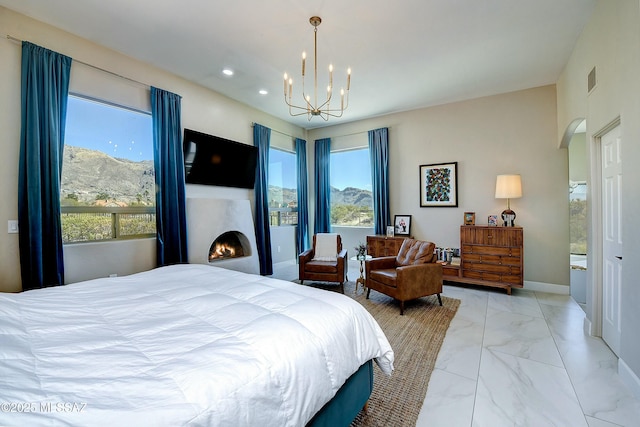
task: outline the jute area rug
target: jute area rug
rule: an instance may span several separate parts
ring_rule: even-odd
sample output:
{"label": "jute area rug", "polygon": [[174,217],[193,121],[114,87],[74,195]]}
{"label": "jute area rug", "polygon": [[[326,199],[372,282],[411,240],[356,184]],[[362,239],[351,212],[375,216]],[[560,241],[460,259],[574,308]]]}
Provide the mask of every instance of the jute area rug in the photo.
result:
{"label": "jute area rug", "polygon": [[[443,307],[439,305],[435,295],[405,303],[404,315],[400,315],[398,302],[383,294],[371,290],[370,300],[365,299],[366,293],[359,287],[358,293],[354,293],[355,287],[354,282],[347,282],[344,286],[344,293],[364,306],[377,321],[386,335],[395,354],[394,373],[389,377],[382,373],[378,367],[374,367],[374,390],[369,400],[367,410],[362,410],[353,422],[350,427],[415,427],[418,416],[426,395],[428,383],[448,327],[460,304],[459,300],[442,296]],[[306,285],[342,292],[340,285],[307,282]]]}

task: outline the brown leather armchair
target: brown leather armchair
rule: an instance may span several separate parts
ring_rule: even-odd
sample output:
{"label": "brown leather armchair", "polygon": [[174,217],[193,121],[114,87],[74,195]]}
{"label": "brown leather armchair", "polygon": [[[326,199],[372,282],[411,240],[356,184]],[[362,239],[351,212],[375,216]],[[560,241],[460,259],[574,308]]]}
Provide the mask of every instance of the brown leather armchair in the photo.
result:
{"label": "brown leather armchair", "polygon": [[437,261],[434,255],[435,243],[427,242],[411,239],[405,239],[396,257],[384,257],[376,258],[366,261],[365,266],[366,275],[365,284],[368,289],[366,298],[368,298],[372,289],[392,297],[400,301],[400,314],[403,314],[405,301],[413,300],[420,297],[437,294],[440,305],[443,305],[440,294],[442,290],[442,267]]}
{"label": "brown leather armchair", "polygon": [[347,279],[348,262],[347,261],[347,250],[342,248],[341,235],[332,233],[319,233],[313,236],[313,247],[299,254],[299,279],[301,284],[306,280],[337,282],[342,286]]}

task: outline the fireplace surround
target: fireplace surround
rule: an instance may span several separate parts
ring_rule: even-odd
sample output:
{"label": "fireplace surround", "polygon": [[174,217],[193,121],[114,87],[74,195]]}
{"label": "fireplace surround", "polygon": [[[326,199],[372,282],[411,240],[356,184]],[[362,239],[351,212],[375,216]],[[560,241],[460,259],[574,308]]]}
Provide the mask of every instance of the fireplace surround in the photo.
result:
{"label": "fireplace surround", "polygon": [[[253,217],[249,200],[214,199],[210,198],[187,198],[187,214],[189,263],[205,264],[253,274],[259,274],[259,263]],[[230,249],[221,249],[222,255],[215,260],[211,259],[211,252],[215,250],[216,242],[223,240],[227,241],[229,236],[234,236],[240,243],[244,256],[230,256]]]}

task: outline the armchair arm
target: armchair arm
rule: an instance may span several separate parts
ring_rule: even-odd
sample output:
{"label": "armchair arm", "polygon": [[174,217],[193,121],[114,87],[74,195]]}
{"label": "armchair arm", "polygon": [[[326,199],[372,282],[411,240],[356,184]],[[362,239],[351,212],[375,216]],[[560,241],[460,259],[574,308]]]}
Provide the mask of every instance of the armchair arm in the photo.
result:
{"label": "armchair arm", "polygon": [[438,263],[426,263],[416,265],[402,266],[397,268],[397,281],[398,289],[402,289],[406,295],[413,295],[426,287],[433,290],[433,294],[442,292],[442,265]]}
{"label": "armchair arm", "polygon": [[338,276],[346,280],[348,269],[348,263],[347,259],[348,255],[348,251],[345,247],[338,253],[337,257],[338,267]]}
{"label": "armchair arm", "polygon": [[301,263],[311,261],[309,260],[313,259],[314,254],[313,249],[308,249],[303,252],[299,254],[299,262]]}

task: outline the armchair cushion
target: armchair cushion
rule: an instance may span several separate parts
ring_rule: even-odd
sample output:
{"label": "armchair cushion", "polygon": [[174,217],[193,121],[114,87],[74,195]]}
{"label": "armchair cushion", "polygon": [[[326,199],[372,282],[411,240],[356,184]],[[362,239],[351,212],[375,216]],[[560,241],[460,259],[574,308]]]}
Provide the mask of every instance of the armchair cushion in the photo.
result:
{"label": "armchair cushion", "polygon": [[396,288],[397,272],[394,267],[393,269],[381,269],[370,271],[371,279],[384,284],[391,287]]}
{"label": "armchair cushion", "polygon": [[405,239],[396,257],[396,262],[398,266],[402,266],[422,264],[432,262],[434,261],[434,256],[435,244],[432,242],[428,242],[411,239]]}

